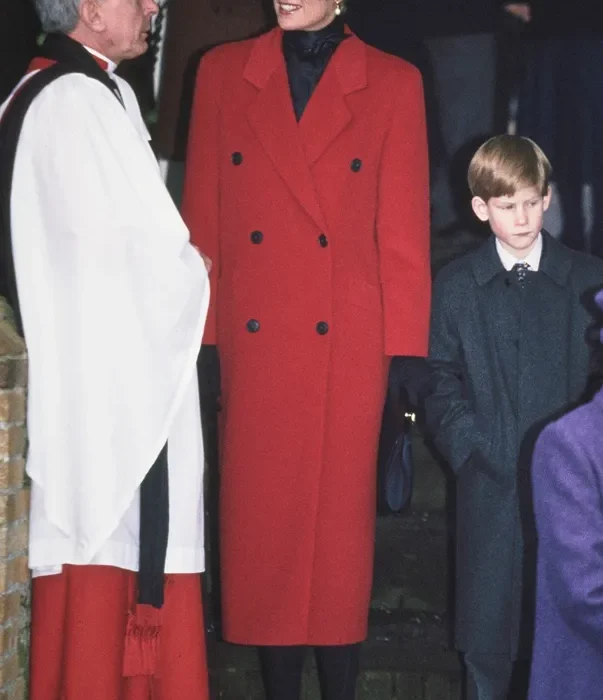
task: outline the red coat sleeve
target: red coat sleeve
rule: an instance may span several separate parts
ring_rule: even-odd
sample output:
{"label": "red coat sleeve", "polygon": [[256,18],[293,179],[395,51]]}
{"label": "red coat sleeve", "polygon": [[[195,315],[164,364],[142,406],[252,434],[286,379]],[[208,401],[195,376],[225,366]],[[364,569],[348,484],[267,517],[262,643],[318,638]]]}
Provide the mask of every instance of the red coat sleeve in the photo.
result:
{"label": "red coat sleeve", "polygon": [[220,73],[221,65],[215,52],[210,52],[201,61],[197,76],[187,151],[182,204],[182,215],[189,229],[192,243],[211,259],[212,265],[210,276],[211,296],[203,340],[203,344],[216,344],[216,309],[217,287],[220,275],[219,230],[219,162],[218,158]]}
{"label": "red coat sleeve", "polygon": [[384,346],[388,356],[402,355],[426,356],[428,348],[431,284],[430,259],[429,186],[428,155],[422,82],[419,72],[414,70],[405,76],[406,85],[396,85],[397,97],[391,123],[384,147],[379,177],[377,229],[384,314]]}

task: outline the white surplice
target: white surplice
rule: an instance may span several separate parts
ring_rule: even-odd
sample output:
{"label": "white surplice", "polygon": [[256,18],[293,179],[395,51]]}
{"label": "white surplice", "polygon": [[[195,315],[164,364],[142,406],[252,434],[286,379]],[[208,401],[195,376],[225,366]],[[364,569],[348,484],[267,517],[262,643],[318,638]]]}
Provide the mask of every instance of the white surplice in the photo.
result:
{"label": "white surplice", "polygon": [[204,569],[203,526],[203,448],[199,410],[196,361],[209,301],[209,281],[202,259],[189,242],[189,233],[164,185],[134,93],[124,80],[115,77],[126,105],[126,110],[104,84],[74,73],[57,79],[34,100],[25,119],[17,151],[11,200],[13,247],[18,289],[29,360],[27,471],[32,481],[29,562],[35,576],[59,572],[63,564],[104,564],[136,571],[138,567],[139,486],[168,438],[170,524],[166,573],[194,573]]}

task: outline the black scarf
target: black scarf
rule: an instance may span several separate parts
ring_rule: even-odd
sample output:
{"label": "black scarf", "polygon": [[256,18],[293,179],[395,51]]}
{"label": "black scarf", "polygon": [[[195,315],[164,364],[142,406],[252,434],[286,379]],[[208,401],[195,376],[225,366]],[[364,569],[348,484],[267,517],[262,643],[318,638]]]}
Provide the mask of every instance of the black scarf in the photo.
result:
{"label": "black scarf", "polygon": [[[0,123],[0,235],[2,285],[1,293],[6,296],[13,309],[18,330],[23,333],[18,300],[11,241],[10,220],[10,203],[12,179],[16,149],[21,129],[28,107],[39,92],[55,78],[70,72],[79,72],[97,80],[111,90],[123,105],[122,97],[116,84],[82,45],[63,34],[48,34],[39,54],[58,63],[54,66],[44,70],[31,78],[13,99]],[[167,444],[162,450],[141,484],[140,493],[140,528],[138,590],[138,602],[161,609],[164,599],[164,589],[163,585],[169,526],[169,502]]]}
{"label": "black scarf", "polygon": [[327,26],[317,31],[286,31],[283,35],[283,51],[286,63],[291,94],[296,117],[299,121],[316,87],[337,47],[348,36],[345,32],[345,25],[342,17],[337,17]]}
{"label": "black scarf", "polygon": [[80,43],[61,33],[52,33],[47,35],[39,51],[39,55],[62,64],[67,64],[84,70],[89,76],[93,77],[110,89],[123,104],[122,98],[117,85],[103,68],[97,62],[94,58]]}

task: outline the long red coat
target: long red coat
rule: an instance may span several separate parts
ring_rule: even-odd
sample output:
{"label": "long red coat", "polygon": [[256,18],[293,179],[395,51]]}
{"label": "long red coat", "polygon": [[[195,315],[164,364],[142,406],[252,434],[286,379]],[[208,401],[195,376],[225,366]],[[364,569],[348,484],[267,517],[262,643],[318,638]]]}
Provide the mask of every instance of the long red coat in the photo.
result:
{"label": "long red coat", "polygon": [[183,209],[194,242],[213,260],[213,294],[204,342],[218,345],[222,370],[221,495],[221,543],[224,635],[231,642],[264,645],[333,645],[357,642],[365,638],[372,576],[375,509],[376,451],[390,355],[425,355],[427,348],[430,289],[427,152],[421,79],[416,69],[351,37],[336,50],[298,125],[295,119],[281,47],[282,33],[278,28],[258,38],[219,47],[203,58],[198,76],[187,163]]}

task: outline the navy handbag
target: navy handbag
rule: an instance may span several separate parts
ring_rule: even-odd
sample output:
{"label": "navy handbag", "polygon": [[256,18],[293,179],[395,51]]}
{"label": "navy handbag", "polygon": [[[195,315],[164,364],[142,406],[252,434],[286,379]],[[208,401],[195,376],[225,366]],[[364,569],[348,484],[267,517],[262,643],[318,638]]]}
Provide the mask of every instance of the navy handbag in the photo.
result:
{"label": "navy handbag", "polygon": [[414,471],[412,453],[412,429],[415,419],[415,414],[406,412],[401,401],[388,392],[384,409],[379,444],[377,471],[377,511],[378,515],[400,514],[408,508],[411,502],[413,486]]}

